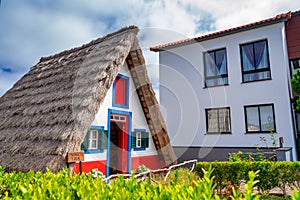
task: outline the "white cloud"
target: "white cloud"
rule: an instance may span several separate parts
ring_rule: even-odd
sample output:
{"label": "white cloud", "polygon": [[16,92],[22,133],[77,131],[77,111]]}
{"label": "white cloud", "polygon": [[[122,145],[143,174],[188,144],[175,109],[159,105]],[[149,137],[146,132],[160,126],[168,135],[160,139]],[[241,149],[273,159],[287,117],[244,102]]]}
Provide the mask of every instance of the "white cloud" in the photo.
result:
{"label": "white cloud", "polygon": [[58,1],[44,0],[21,1],[15,0],[3,0],[0,9],[0,48],[0,65],[12,68],[15,75],[6,76],[0,75],[0,95],[4,93],[15,81],[42,57],[62,51],[82,44],[127,25],[138,25],[141,30],[139,35],[140,41],[149,69],[149,73],[154,83],[158,80],[158,70],[154,67],[158,62],[158,54],[149,51],[149,47],[197,35],[204,32],[218,30],[236,26],[264,19],[283,12],[292,11],[300,9],[300,0],[251,0],[247,1],[235,0],[176,0],[97,0],[90,0],[86,1],[78,0],[62,0]]}

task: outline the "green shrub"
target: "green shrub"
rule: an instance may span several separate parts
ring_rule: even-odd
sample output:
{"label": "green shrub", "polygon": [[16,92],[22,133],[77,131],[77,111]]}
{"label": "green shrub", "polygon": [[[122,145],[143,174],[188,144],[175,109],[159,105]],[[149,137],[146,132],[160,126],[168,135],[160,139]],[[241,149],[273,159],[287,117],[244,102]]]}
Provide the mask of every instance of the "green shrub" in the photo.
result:
{"label": "green shrub", "polygon": [[[215,191],[219,183],[225,184],[229,180],[239,182],[241,178],[247,180],[245,187],[245,191],[242,192],[233,186],[229,195],[223,198],[232,199],[258,199],[260,196],[255,193],[255,186],[259,186],[263,182],[270,184],[265,178],[272,175],[272,173],[278,172],[278,176],[274,178],[278,180],[278,185],[285,183],[289,183],[299,177],[299,163],[279,162],[264,164],[266,162],[253,162],[246,164],[246,162],[234,162],[229,163],[223,162],[215,162],[211,163],[198,163],[196,169],[200,179],[194,174],[185,169],[180,169],[171,173],[166,184],[157,183],[153,184],[150,179],[143,180],[132,177],[128,178],[120,177],[107,184],[100,178],[95,178],[81,174],[70,175],[68,169],[62,171],[54,174],[50,170],[45,173],[35,172],[31,171],[27,173],[17,172],[6,173],[0,166],[0,198],[3,199],[138,199],[142,200],[159,199],[222,199]],[[292,199],[299,199],[299,193],[296,189]],[[262,174],[254,173],[252,169],[257,169],[261,170]],[[224,178],[223,181],[220,177]]]}
{"label": "green shrub", "polygon": [[263,193],[275,187],[279,187],[282,191],[285,196],[286,196],[287,185],[291,185],[299,190],[300,182],[300,162],[274,162],[270,161],[266,162],[245,162],[241,161],[239,162],[201,162],[197,163],[195,170],[201,178],[202,174],[203,176],[202,168],[207,170],[210,167],[215,168],[212,175],[215,177],[214,181],[217,186],[218,192],[220,194],[230,180],[234,184],[240,184],[240,180],[248,180],[247,174],[251,171],[259,171],[258,179],[261,181],[257,183],[258,190]]}

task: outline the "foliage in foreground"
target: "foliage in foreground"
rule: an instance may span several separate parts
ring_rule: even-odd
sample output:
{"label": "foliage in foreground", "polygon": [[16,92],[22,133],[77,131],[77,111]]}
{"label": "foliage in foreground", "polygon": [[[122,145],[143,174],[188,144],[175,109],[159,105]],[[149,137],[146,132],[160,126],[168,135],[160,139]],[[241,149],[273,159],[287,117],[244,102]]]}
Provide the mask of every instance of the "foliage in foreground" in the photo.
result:
{"label": "foliage in foreground", "polygon": [[[39,172],[35,173],[31,171],[27,173],[15,172],[9,173],[5,173],[2,167],[0,170],[0,198],[3,199],[146,199],[216,199],[220,199],[220,197],[214,193],[215,185],[211,176],[213,170],[203,171],[203,177],[194,182],[193,186],[189,185],[186,183],[179,184],[176,176],[170,180],[169,184],[152,184],[149,178],[145,180],[147,181],[137,180],[132,177],[129,179],[125,179],[121,177],[112,181],[108,185],[100,179],[102,178],[95,178],[91,175],[87,176],[83,174],[77,175],[70,175],[67,169],[56,174],[49,171],[43,174]],[[254,199],[252,189],[256,181],[254,180],[255,175],[252,171],[249,175],[249,179],[245,193],[233,193],[233,199]]]}
{"label": "foliage in foreground", "polygon": [[[179,183],[178,173],[175,172],[174,177],[170,179],[168,184],[157,183],[153,184],[149,178],[143,181],[141,179],[137,180],[132,177],[128,179],[121,177],[112,181],[108,184],[102,181],[101,178],[95,178],[91,175],[87,176],[83,174],[70,176],[68,169],[55,174],[49,171],[43,174],[39,172],[35,173],[31,171],[27,173],[16,172],[6,173],[0,166],[0,198],[3,199],[138,199],[142,200],[159,199],[203,199],[207,200],[212,199],[259,199],[259,196],[255,196],[253,192],[258,180],[255,180],[257,174],[253,172],[249,172],[248,181],[245,186],[245,192],[241,192],[233,188],[230,196],[221,197],[214,192],[216,185],[212,176],[213,171],[210,167],[207,171],[203,170],[203,176],[196,181],[191,185],[186,182]],[[299,197],[299,193],[295,192],[294,198]]]}
{"label": "foliage in foreground", "polygon": [[279,187],[283,193],[286,198],[287,196],[287,186],[300,190],[300,162],[261,162],[247,162],[241,161],[243,162],[198,162],[195,169],[199,176],[203,175],[202,169],[214,168],[213,174],[216,186],[218,193],[227,186],[228,182],[230,181],[234,184],[240,185],[241,180],[248,180],[248,175],[249,171],[259,171],[258,179],[261,181],[257,183],[258,190],[262,193],[267,192],[273,188]]}

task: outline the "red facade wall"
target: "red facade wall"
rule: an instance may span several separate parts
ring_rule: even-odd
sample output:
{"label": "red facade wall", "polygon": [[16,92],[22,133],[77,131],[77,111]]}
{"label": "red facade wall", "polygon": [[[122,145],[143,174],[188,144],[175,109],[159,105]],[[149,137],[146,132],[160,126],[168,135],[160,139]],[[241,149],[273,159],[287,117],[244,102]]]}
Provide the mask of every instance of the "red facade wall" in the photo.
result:
{"label": "red facade wall", "polygon": [[[130,170],[136,170],[140,165],[144,165],[148,168],[152,169],[158,169],[163,168],[165,167],[164,162],[160,161],[157,155],[150,155],[152,156],[148,156],[134,157],[132,159],[132,169]],[[101,160],[103,161],[98,161],[82,162],[82,172],[86,173],[96,168],[100,171],[105,175],[106,173],[106,160]],[[79,173],[80,171],[79,163],[76,163],[73,170],[74,173]]]}
{"label": "red facade wall", "polygon": [[[106,172],[106,160],[102,160],[104,161],[94,161],[86,162],[82,162],[82,172],[87,173],[91,171],[93,169],[98,168],[98,170],[102,172],[105,176]],[[75,165],[73,171],[74,173],[78,173],[80,172],[80,168],[79,163],[75,163]]]}
{"label": "red facade wall", "polygon": [[144,165],[152,170],[163,168],[165,167],[165,163],[159,160],[158,156],[156,155],[151,155],[153,156],[149,156],[133,157],[132,160],[132,170],[133,170],[137,169],[140,165]]}
{"label": "red facade wall", "polygon": [[296,16],[294,16],[289,20],[286,23],[286,30],[287,44],[289,59],[296,59],[300,58],[300,15]]}

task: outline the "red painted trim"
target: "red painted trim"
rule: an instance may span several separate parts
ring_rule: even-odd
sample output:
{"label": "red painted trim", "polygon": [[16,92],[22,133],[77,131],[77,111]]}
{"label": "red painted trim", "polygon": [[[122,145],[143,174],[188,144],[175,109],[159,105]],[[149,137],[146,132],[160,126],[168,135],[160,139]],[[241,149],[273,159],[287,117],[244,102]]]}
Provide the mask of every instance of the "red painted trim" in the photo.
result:
{"label": "red painted trim", "polygon": [[[82,162],[82,172],[87,173],[91,171],[93,169],[98,168],[98,170],[102,172],[105,176],[106,170],[106,160],[102,160],[100,161],[96,161]],[[75,165],[73,171],[75,173],[80,173],[80,170],[79,163],[75,163]]]}
{"label": "red painted trim", "polygon": [[158,169],[163,168],[165,167],[165,163],[159,159],[158,155],[152,155],[150,156],[132,157],[132,170],[133,170],[137,169],[140,165],[144,165],[148,168],[153,169]]}
{"label": "red painted trim", "polygon": [[[139,166],[144,165],[148,168],[153,169],[158,169],[163,168],[165,167],[165,163],[159,159],[158,155],[150,155],[152,156],[147,156],[133,157],[132,160],[132,170],[136,170]],[[106,160],[102,160],[100,161],[96,161],[82,162],[82,171],[85,173],[87,173],[93,169],[96,168],[100,171],[105,175],[106,171]],[[74,173],[79,173],[79,163],[76,163],[73,170]]]}

